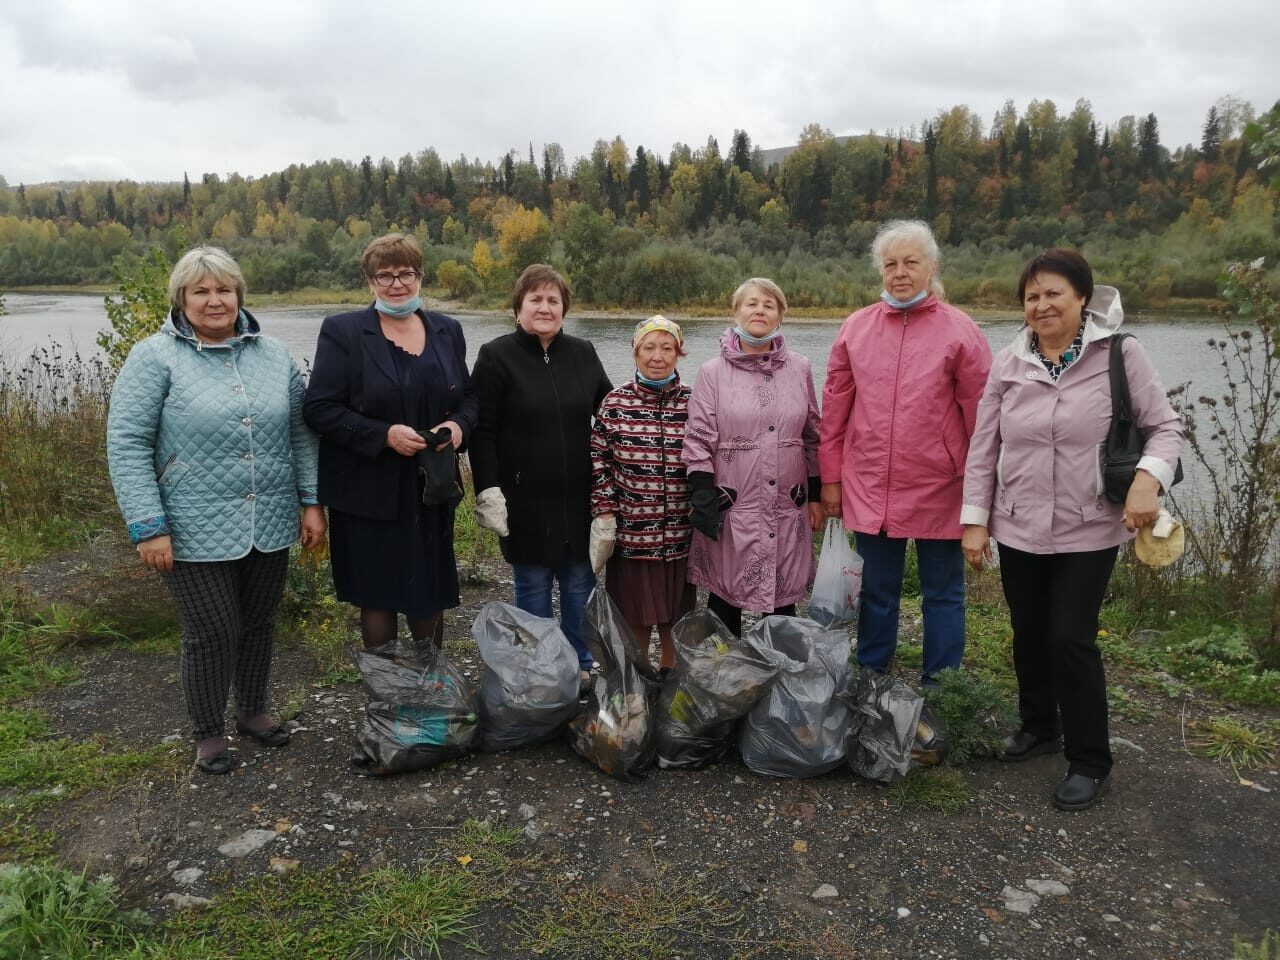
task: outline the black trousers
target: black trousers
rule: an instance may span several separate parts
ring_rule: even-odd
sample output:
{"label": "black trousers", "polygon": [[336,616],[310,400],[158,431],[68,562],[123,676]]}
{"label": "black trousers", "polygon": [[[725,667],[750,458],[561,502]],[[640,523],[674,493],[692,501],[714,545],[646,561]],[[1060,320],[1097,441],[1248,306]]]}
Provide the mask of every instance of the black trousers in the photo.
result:
{"label": "black trousers", "polygon": [[[727,628],[736,636],[740,636],[743,610],[731,604],[726,600],[711,592],[708,592],[708,609],[717,615]],[[790,616],[795,616],[797,604],[793,603],[774,609],[771,614]]]}
{"label": "black trousers", "polygon": [[1044,555],[1028,553],[999,544],[1001,579],[1012,619],[1014,663],[1019,685],[1019,708],[1023,730],[1043,739],[1062,735],[1070,772],[1100,778],[1111,770],[1105,676],[1101,655],[1096,643],[1099,612],[1118,552],[1118,546],[1096,551]]}
{"label": "black trousers", "polygon": [[182,683],[194,739],[199,740],[222,735],[229,691],[234,688],[238,713],[245,718],[264,712],[273,651],[275,619],[287,578],[289,549],[263,553],[255,549],[237,560],[210,562],[175,561],[173,570],[161,574],[177,608],[182,629],[180,664]]}

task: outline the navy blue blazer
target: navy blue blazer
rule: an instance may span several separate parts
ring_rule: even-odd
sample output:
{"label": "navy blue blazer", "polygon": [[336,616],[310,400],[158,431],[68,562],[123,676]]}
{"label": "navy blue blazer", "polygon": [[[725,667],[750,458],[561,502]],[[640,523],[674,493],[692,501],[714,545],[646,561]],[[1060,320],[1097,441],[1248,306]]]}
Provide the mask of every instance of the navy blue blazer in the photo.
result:
{"label": "navy blue blazer", "polygon": [[432,351],[443,373],[444,388],[428,393],[428,423],[414,423],[405,409],[390,344],[383,333],[373,305],[363,310],[329,316],[323,321],[302,412],[308,425],[319,434],[318,500],[323,504],[356,516],[384,520],[397,518],[397,492],[403,458],[385,445],[389,427],[400,422],[424,430],[451,419],[462,428],[464,448],[476,425],[479,411],[467,366],[464,334],[457,320],[443,314],[419,310],[427,331],[427,349]]}

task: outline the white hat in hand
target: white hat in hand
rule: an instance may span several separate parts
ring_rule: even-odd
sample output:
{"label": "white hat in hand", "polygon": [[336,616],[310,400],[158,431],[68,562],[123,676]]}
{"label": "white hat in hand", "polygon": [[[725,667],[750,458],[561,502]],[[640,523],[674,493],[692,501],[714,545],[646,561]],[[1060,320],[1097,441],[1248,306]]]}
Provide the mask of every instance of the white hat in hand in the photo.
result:
{"label": "white hat in hand", "polygon": [[1138,529],[1134,545],[1135,554],[1138,560],[1148,566],[1155,567],[1162,567],[1170,565],[1180,557],[1185,547],[1185,534],[1182,524],[1162,508],[1153,523]]}

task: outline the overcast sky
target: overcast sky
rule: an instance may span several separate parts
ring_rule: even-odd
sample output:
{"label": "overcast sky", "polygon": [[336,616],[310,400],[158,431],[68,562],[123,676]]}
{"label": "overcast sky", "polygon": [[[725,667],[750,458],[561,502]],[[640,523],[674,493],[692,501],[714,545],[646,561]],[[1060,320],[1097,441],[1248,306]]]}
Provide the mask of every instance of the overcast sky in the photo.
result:
{"label": "overcast sky", "polygon": [[1102,125],[1155,112],[1166,147],[1199,142],[1206,111],[1224,94],[1247,100],[1262,113],[1280,97],[1280,4],[1274,0],[1092,0],[1032,4],[1021,0],[840,0],[581,2],[577,0],[432,0],[395,4],[325,0],[214,0],[0,0],[0,173],[11,185],[63,179],[177,180],[207,172],[260,176],[296,162],[404,155],[433,146],[447,162],[461,155],[496,161],[508,150],[559,142],[570,161],[616,135],[665,156],[676,141],[699,147],[713,134],[727,153],[734,130],[741,127],[763,149],[787,145],[812,121],[842,135],[905,129],[960,103],[975,110],[986,126],[1006,98],[1021,112],[1032,99],[1052,99],[1064,115],[1085,97]]}

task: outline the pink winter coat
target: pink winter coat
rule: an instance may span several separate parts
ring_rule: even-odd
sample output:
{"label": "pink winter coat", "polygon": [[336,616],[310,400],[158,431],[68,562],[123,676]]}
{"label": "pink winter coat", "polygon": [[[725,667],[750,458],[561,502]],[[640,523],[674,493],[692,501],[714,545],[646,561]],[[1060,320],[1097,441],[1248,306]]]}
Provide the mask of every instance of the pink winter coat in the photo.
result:
{"label": "pink winter coat", "polygon": [[820,463],[822,483],[841,483],[845,528],[897,538],[959,539],[962,480],[977,409],[991,362],[991,347],[970,316],[932,296],[904,312],[879,301],[856,312],[844,321],[832,347],[823,394]]}
{"label": "pink winter coat", "polygon": [[[965,477],[962,523],[986,526],[996,541],[1027,553],[1048,554],[1102,550],[1132,538],[1122,523],[1123,504],[1112,504],[1103,496],[1101,454],[1111,417],[1109,369],[1110,338],[1123,320],[1115,288],[1098,285],[1090,301],[1082,354],[1054,382],[1030,347],[1030,329],[1024,326],[1012,344],[997,353],[979,410]],[[1132,338],[1122,344],[1134,416],[1146,440],[1139,467],[1151,473],[1166,491],[1172,484],[1175,466],[1183,451],[1184,429],[1142,345]]]}
{"label": "pink winter coat", "polygon": [[787,349],[780,335],[767,354],[743,354],[731,329],[721,338],[721,356],[705,363],[699,370],[690,401],[682,458],[689,471],[713,472],[716,483],[733,502],[716,542],[694,531],[689,564],[689,580],[745,610],[770,611],[804,597],[814,572],[811,528],[806,507],[808,478],[817,475],[819,416],[809,360]]}

